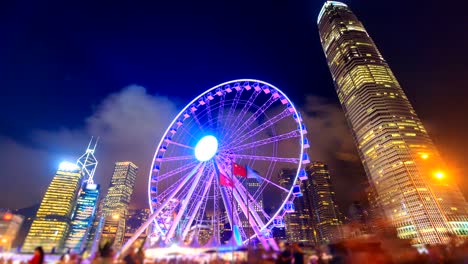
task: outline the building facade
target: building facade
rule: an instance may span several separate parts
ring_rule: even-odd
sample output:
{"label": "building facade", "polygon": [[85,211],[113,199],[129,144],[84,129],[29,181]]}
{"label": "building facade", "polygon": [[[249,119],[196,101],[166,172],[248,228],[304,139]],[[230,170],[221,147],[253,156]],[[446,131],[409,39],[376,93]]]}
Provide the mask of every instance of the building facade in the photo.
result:
{"label": "building facade", "polygon": [[41,245],[45,252],[62,252],[64,243],[70,227],[70,223],[73,215],[76,201],[82,182],[83,178],[79,167],[73,163],[66,162],[62,162],[59,167],[43,198],[29,231],[22,248],[22,252],[28,253],[33,252],[35,247]]}
{"label": "building facade", "polygon": [[335,86],[336,91],[352,133],[369,180],[376,192],[377,202],[396,229],[400,238],[412,239],[414,244],[430,244],[447,242],[451,232],[461,235],[468,230],[462,228],[467,221],[468,206],[455,181],[455,175],[446,175],[445,166],[438,152],[400,85],[391,70],[362,24],[346,4],[334,1],[327,1],[320,12],[318,19],[318,24],[321,42]]}
{"label": "building facade", "polygon": [[100,191],[99,185],[95,184],[93,179],[98,163],[98,162],[94,155],[97,144],[97,138],[94,142],[92,137],[85,152],[77,161],[77,165],[80,169],[84,183],[80,190],[77,201],[75,206],[74,213],[69,232],[64,246],[67,251],[78,253],[82,253],[86,248],[88,238],[91,232],[91,228],[95,217]]}
{"label": "building facade", "polygon": [[11,250],[13,242],[16,238],[24,219],[24,217],[13,213],[9,211],[0,212],[0,252],[7,252]]}
{"label": "building facade", "polygon": [[[284,218],[285,226],[285,232],[287,241],[291,243],[297,242],[309,245],[315,245],[317,243],[314,219],[309,197],[309,189],[304,189],[304,180],[301,184],[301,188],[303,195],[302,197],[297,197],[293,200],[295,211],[290,213],[285,214]],[[296,176],[296,169],[282,169],[279,175],[280,179],[279,182],[281,186],[287,188],[291,186]],[[283,197],[284,200],[287,197]]]}
{"label": "building facade", "polygon": [[319,244],[326,244],[337,241],[343,238],[341,226],[342,226],[342,218],[336,201],[335,194],[328,167],[324,163],[318,162],[313,162],[306,166],[306,171],[308,175],[308,179],[303,183],[304,195],[305,199],[308,199],[313,215],[315,225],[316,239]]}
{"label": "building facade", "polygon": [[126,227],[126,216],[128,213],[128,209],[135,184],[138,167],[131,162],[127,161],[125,162],[116,162],[115,165],[113,174],[108,192],[104,201],[102,216],[104,220],[103,228],[101,234],[101,239],[112,241],[115,248],[121,248],[124,239]]}
{"label": "building facade", "polygon": [[89,184],[85,184],[79,195],[76,206],[76,210],[71,223],[70,229],[65,245],[66,250],[70,250],[72,252],[79,253],[83,252],[86,248],[87,240],[91,230],[96,212],[96,205],[99,198],[100,192],[99,185],[95,184],[91,184],[87,183]]}

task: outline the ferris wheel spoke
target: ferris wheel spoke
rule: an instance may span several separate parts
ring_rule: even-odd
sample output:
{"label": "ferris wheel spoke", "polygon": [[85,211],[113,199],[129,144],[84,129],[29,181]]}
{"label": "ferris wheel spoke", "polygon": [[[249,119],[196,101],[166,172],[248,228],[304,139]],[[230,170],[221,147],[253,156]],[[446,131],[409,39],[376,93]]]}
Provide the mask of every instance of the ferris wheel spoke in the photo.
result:
{"label": "ferris wheel spoke", "polygon": [[191,185],[191,186],[188,192],[185,197],[182,201],[182,203],[178,213],[173,221],[171,226],[166,237],[166,242],[170,241],[171,240],[174,234],[176,226],[177,227],[182,216],[185,212],[189,202],[190,202],[193,193],[196,187],[197,187],[201,177],[203,174],[203,170],[205,166],[204,162],[196,174],[194,181]]}
{"label": "ferris wheel spoke", "polygon": [[233,199],[235,199],[245,217],[247,218],[251,227],[260,240],[262,240],[262,238],[260,230],[264,224],[256,212],[250,205],[248,206],[245,201],[247,201],[246,198],[245,193],[241,190],[243,189],[234,189],[233,192]]}
{"label": "ferris wheel spoke", "polygon": [[174,141],[170,141],[169,145],[170,143],[170,145],[174,145],[189,149],[193,149],[195,148],[184,144],[182,144]]}
{"label": "ferris wheel spoke", "polygon": [[232,119],[234,113],[237,107],[237,105],[240,99],[243,89],[239,89],[241,90],[237,91],[234,99],[232,103],[228,113],[224,121],[222,121],[223,123],[223,128],[221,134],[224,134],[228,126],[227,122]]}
{"label": "ferris wheel spoke", "polygon": [[[218,111],[218,116],[217,121],[218,119],[218,125],[222,123],[222,120],[224,112],[225,97],[226,95],[227,94],[223,93],[220,98],[219,106]],[[222,129],[222,127],[217,127],[217,129]]]}
{"label": "ferris wheel spoke", "polygon": [[130,238],[123,246],[119,252],[117,254],[118,256],[121,252],[125,252],[135,241],[141,234],[154,220],[160,213],[170,202],[171,200],[184,186],[192,177],[198,170],[202,164],[201,162],[197,167],[196,167],[184,178],[184,182],[178,185],[176,189],[155,209],[153,211],[152,215],[148,217],[148,218],[145,223],[141,226],[136,231]]}
{"label": "ferris wheel spoke", "polygon": [[[162,200],[171,195],[172,195],[173,191],[178,188],[181,184],[185,184],[184,190],[188,188],[187,186],[190,186],[190,182],[194,180],[192,179],[188,179],[190,180],[186,181],[186,176],[187,178],[190,173],[181,177],[175,182],[165,190],[158,195],[158,197],[161,201]],[[184,183],[185,182],[187,183]]]}
{"label": "ferris wheel spoke", "polygon": [[231,133],[229,139],[236,135],[238,135],[245,131],[248,127],[264,113],[274,102],[278,100],[279,97],[276,97],[272,96],[259,108],[258,108],[256,112],[252,115],[244,122],[243,122],[241,126]]}
{"label": "ferris wheel spoke", "polygon": [[206,107],[208,118],[208,123],[211,128],[214,129],[212,114],[211,108],[210,105],[210,100],[206,100]]}
{"label": "ferris wheel spoke", "polygon": [[253,103],[257,97],[261,92],[259,91],[254,91],[250,97],[249,98],[247,102],[241,110],[241,112],[237,115],[235,119],[231,124],[230,129],[231,135],[229,135],[229,139],[231,137],[233,133],[236,129],[235,128],[239,126],[240,122],[242,122],[243,119],[246,114],[249,110]]}
{"label": "ferris wheel spoke", "polygon": [[203,132],[204,130],[203,126],[195,113],[195,111],[193,111],[192,114],[193,118],[197,124],[200,130]]}
{"label": "ferris wheel spoke", "polygon": [[157,177],[157,181],[162,181],[170,177],[183,172],[196,166],[196,165],[200,163],[198,161],[194,161],[192,162],[187,164],[170,171]]}
{"label": "ferris wheel spoke", "polygon": [[260,209],[261,212],[264,218],[268,220],[270,219],[270,216],[263,210],[263,206],[260,205],[255,198],[255,196],[250,193],[245,187],[245,186],[240,187],[243,188],[244,192],[248,195],[250,203],[249,201],[249,203],[254,205],[254,209],[256,208]]}
{"label": "ferris wheel spoke", "polygon": [[252,142],[242,145],[237,145],[237,146],[230,149],[228,150],[235,152],[233,151],[248,149],[258,147],[264,145],[273,143],[292,138],[301,136],[300,131],[296,130],[290,132],[276,136]]}
{"label": "ferris wheel spoke", "polygon": [[279,162],[291,163],[295,163],[295,164],[299,163],[299,159],[297,158],[283,158],[279,157],[261,156],[253,155],[235,154],[231,154],[233,157],[238,158],[242,158],[252,160],[272,161]]}
{"label": "ferris wheel spoke", "polygon": [[263,131],[291,114],[289,110],[287,109],[286,109],[279,114],[271,118],[264,123],[258,126],[247,133],[244,134],[236,138],[236,137],[227,145],[230,146],[236,145],[245,141]]}
{"label": "ferris wheel spoke", "polygon": [[164,158],[164,156],[161,160],[161,162],[178,161],[184,160],[195,159],[194,155],[185,155],[187,156],[182,156],[170,157]]}
{"label": "ferris wheel spoke", "polygon": [[289,190],[275,183],[264,177],[260,176],[258,176],[260,180],[267,182],[267,183],[272,185],[273,186],[274,186],[283,191],[287,193],[289,193]]}
{"label": "ferris wheel spoke", "polygon": [[194,210],[189,213],[190,217],[188,221],[185,226],[184,230],[182,234],[182,239],[183,241],[186,237],[198,212],[202,204],[205,199],[208,192],[212,185],[212,183],[215,173],[214,171],[211,171],[209,180],[208,180],[207,184],[205,184],[202,195],[201,196],[195,206]]}
{"label": "ferris wheel spoke", "polygon": [[195,136],[191,134],[189,130],[187,130],[185,126],[180,126],[179,130],[180,129],[182,129],[184,133],[191,137],[192,139],[196,139],[196,138]]}

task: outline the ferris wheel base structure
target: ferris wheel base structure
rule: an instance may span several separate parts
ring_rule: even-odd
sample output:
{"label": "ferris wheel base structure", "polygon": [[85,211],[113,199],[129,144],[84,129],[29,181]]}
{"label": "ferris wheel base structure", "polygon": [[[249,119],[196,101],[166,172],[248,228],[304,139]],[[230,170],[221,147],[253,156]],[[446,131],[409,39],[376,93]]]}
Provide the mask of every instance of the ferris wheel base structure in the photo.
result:
{"label": "ferris wheel base structure", "polygon": [[[284,227],[283,215],[294,212],[293,200],[301,195],[300,181],[308,179],[304,167],[310,162],[307,150],[310,146],[305,136],[307,131],[300,114],[290,100],[280,89],[263,81],[251,79],[240,79],[223,83],[207,90],[187,104],[173,120],[164,133],[156,149],[148,181],[148,198],[151,215],[124,245],[119,253],[126,251],[145,230],[152,228],[149,237],[154,237],[168,245],[177,241],[189,241],[197,238],[201,232],[199,226],[208,226],[211,238],[205,247],[239,247],[247,245],[255,238],[266,249],[278,250],[278,246],[272,235],[272,228]],[[225,225],[229,225],[233,236],[224,246],[221,240],[222,229]],[[294,172],[289,180],[280,179],[279,174],[284,168]],[[264,211],[267,206],[274,209],[270,214]]]}

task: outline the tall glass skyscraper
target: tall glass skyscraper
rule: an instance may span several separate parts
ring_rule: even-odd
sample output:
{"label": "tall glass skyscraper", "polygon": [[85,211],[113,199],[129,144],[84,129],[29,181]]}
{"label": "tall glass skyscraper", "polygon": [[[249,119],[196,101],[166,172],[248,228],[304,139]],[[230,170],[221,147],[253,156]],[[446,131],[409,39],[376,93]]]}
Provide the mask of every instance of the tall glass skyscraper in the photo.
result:
{"label": "tall glass skyscraper", "polygon": [[415,244],[423,244],[444,243],[448,240],[450,232],[460,235],[466,235],[467,229],[462,229],[468,222],[467,214],[468,206],[455,181],[456,176],[448,173],[438,152],[396,78],[362,24],[346,4],[334,1],[327,1],[323,6],[318,17],[318,24],[321,42],[333,79],[338,96],[354,138],[363,164],[370,182],[376,191],[378,204],[382,207],[387,219],[395,226],[399,237],[412,239]]}
{"label": "tall glass skyscraper", "polygon": [[125,231],[125,219],[128,212],[128,208],[135,185],[138,168],[134,163],[128,161],[124,162],[116,162],[110,186],[104,202],[102,217],[104,217],[104,226],[100,237],[105,240],[112,240],[115,248],[120,248],[123,242]]}
{"label": "tall glass skyscraper", "polygon": [[[318,243],[317,236],[315,229],[314,214],[311,207],[308,190],[304,188],[304,180],[301,183],[301,189],[304,196],[295,198],[293,202],[295,210],[296,211],[285,214],[284,218],[285,224],[285,232],[287,240],[292,243],[295,242],[299,242],[308,245],[314,245]],[[279,182],[282,187],[290,187],[295,178],[296,174],[296,169],[282,169],[279,174]],[[287,196],[283,194],[283,200]]]}
{"label": "tall glass skyscraper", "polygon": [[67,235],[69,230],[71,220],[74,210],[77,196],[82,183],[82,175],[79,167],[73,163],[66,162],[62,162],[59,167],[43,198],[35,218],[32,223],[31,227],[22,248],[22,252],[33,252],[35,247],[41,245],[46,252],[61,252]]}
{"label": "tall glass skyscraper", "polygon": [[309,178],[303,183],[304,193],[304,197],[308,199],[313,213],[313,218],[315,223],[316,239],[319,244],[327,244],[331,242],[335,242],[343,238],[342,229],[342,222],[340,212],[335,198],[335,194],[328,167],[324,163],[315,161],[307,165],[306,170]]}
{"label": "tall glass skyscraper", "polygon": [[86,246],[88,235],[89,237],[90,233],[96,211],[96,205],[100,195],[99,185],[95,184],[85,184],[79,195],[76,206],[76,211],[73,218],[67,240],[66,239],[65,247],[66,249],[76,253],[80,253],[84,251]]}
{"label": "tall glass skyscraper", "polygon": [[77,161],[77,166],[79,166],[82,176],[84,182],[79,194],[74,211],[75,212],[73,216],[70,228],[65,244],[65,249],[69,250],[76,253],[82,253],[86,248],[87,242],[96,212],[97,202],[99,198],[100,190],[100,186],[94,183],[93,178],[98,162],[94,155],[97,144],[97,140],[93,143],[93,138],[92,138],[85,152]]}

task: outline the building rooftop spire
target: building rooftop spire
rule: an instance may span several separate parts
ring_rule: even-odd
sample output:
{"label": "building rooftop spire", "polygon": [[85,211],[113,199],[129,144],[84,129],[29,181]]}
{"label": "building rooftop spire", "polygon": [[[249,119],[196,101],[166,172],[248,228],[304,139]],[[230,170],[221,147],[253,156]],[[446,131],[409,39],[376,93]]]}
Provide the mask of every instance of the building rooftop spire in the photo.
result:
{"label": "building rooftop spire", "polygon": [[77,164],[80,168],[85,180],[86,180],[87,184],[92,184],[94,183],[93,178],[98,162],[94,155],[99,139],[98,137],[94,138],[95,137],[91,137],[90,141],[84,154],[77,160]]}
{"label": "building rooftop spire", "polygon": [[342,6],[347,7],[347,5],[341,2],[337,1],[326,1],[322,7],[318,16],[317,24],[319,23],[324,13],[329,6]]}

